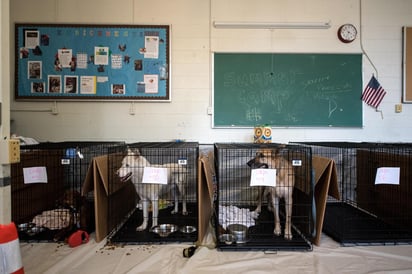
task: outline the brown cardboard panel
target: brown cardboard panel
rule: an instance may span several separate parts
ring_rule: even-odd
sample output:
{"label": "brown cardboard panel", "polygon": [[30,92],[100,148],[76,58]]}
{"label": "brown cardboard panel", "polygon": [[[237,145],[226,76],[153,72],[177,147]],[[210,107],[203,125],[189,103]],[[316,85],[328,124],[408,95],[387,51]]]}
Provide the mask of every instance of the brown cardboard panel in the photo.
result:
{"label": "brown cardboard panel", "polygon": [[333,160],[315,155],[312,159],[312,163],[315,174],[315,192],[316,214],[316,236],[311,240],[315,245],[319,245],[322,231],[326,207],[327,199],[328,195],[340,200],[340,196],[337,181],[337,175],[336,166]]}
{"label": "brown cardboard panel", "polygon": [[[95,219],[96,235],[96,242],[101,242],[117,224],[110,220],[119,220],[128,213],[135,207],[137,194],[136,193],[134,187],[131,183],[126,183],[110,182],[112,183],[109,188],[108,155],[102,155],[94,158],[89,167],[83,187],[82,192],[83,195],[94,190]],[[111,216],[109,216],[109,204],[115,210],[111,210]]]}
{"label": "brown cardboard panel", "polygon": [[96,241],[99,242],[104,239],[108,232],[107,225],[104,221],[107,220],[108,204],[108,199],[106,191],[104,190],[103,181],[99,172],[96,162],[99,161],[97,158],[100,158],[100,162],[101,166],[103,164],[103,160],[107,158],[107,156],[100,156],[94,158],[90,164],[86,175],[82,190],[82,195],[85,195],[93,190],[94,199],[95,221],[96,237]]}
{"label": "brown cardboard panel", "polygon": [[96,160],[94,160],[93,171],[94,175],[95,203],[95,210],[96,232],[96,241],[99,242],[105,238],[109,231],[108,230],[107,220],[108,216],[108,201],[107,188],[105,189],[106,184],[104,178],[99,172],[99,167]]}
{"label": "brown cardboard panel", "polygon": [[201,245],[209,229],[210,221],[212,217],[213,211],[213,201],[214,191],[213,182],[214,166],[213,153],[209,153],[208,155],[200,155],[198,162],[198,192],[199,199],[198,214],[199,218],[198,231],[198,241]]}

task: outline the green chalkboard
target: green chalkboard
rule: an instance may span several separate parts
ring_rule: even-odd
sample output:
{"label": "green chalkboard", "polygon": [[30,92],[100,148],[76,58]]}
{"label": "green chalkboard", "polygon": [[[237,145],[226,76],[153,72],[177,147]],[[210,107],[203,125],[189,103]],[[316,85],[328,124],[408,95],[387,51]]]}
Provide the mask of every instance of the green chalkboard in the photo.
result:
{"label": "green chalkboard", "polygon": [[362,127],[362,102],[360,98],[362,91],[362,54],[307,54],[261,53],[215,53],[213,67],[213,111],[213,127],[253,127],[257,125],[267,125],[275,127]]}

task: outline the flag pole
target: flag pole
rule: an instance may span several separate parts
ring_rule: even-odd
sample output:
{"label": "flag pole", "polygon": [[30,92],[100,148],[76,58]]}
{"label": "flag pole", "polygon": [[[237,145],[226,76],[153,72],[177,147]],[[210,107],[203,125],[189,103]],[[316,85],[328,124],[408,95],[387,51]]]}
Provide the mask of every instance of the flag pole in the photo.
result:
{"label": "flag pole", "polygon": [[381,116],[382,121],[384,119],[383,115],[383,111],[382,110],[378,110],[377,106],[375,109],[376,112],[380,112]]}

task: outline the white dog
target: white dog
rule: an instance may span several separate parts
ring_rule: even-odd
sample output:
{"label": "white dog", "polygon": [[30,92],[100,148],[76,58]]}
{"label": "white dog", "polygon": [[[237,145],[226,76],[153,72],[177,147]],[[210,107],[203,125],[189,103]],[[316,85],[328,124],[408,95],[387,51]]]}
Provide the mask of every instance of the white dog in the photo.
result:
{"label": "white dog", "polygon": [[[161,165],[152,165],[145,157],[141,155],[138,149],[133,150],[129,149],[127,154],[122,161],[122,166],[116,171],[122,182],[124,182],[130,179],[134,185],[137,193],[141,199],[143,214],[143,223],[135,229],[138,231],[142,231],[147,228],[149,219],[149,203],[152,202],[152,227],[157,226],[158,225],[159,203],[159,197],[161,193],[168,189],[174,184],[178,187],[178,190],[182,199],[182,214],[187,215],[188,214],[186,206],[186,192],[185,188],[186,178],[186,168],[183,166],[176,163],[169,163]],[[148,183],[142,183],[144,167],[156,167],[167,168],[168,185]],[[174,214],[178,213],[178,201],[179,195],[175,195],[174,210],[170,213]]]}

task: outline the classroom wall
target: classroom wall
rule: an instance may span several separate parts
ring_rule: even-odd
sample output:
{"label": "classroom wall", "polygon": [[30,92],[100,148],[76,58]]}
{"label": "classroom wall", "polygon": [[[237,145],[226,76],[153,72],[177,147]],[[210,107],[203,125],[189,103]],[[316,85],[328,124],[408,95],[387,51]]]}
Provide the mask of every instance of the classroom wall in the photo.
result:
{"label": "classroom wall", "polygon": [[[10,69],[8,65],[10,62],[8,54],[2,54],[0,58],[1,59],[0,66],[0,101],[1,105],[0,116],[0,135],[1,141],[9,137],[10,125],[9,113],[10,105]],[[10,222],[11,218],[11,194],[10,179],[10,165],[0,165],[0,224],[6,224]],[[1,24],[0,31],[0,52],[7,52],[10,50],[9,27],[9,9],[10,7],[9,0],[0,1],[0,20]],[[0,153],[4,153],[2,150]]]}
{"label": "classroom wall", "polygon": [[[11,132],[43,141],[88,140],[119,140],[128,142],[145,141],[165,141],[180,139],[208,144],[216,142],[248,142],[253,140],[253,130],[249,128],[212,129],[212,116],[207,112],[212,106],[212,52],[305,52],[328,53],[366,53],[363,58],[363,81],[365,86],[373,72],[388,93],[379,108],[382,113],[364,104],[363,109],[364,128],[273,128],[273,138],[274,142],[336,140],[341,141],[367,141],[412,142],[412,104],[403,104],[402,113],[395,113],[395,104],[401,103],[402,85],[402,41],[401,28],[405,25],[412,25],[412,1],[402,0],[292,0],[258,0],[254,1],[240,0],[114,0],[12,0],[10,17],[12,32],[15,22],[30,23],[155,24],[171,24],[171,85],[172,99],[170,103],[140,102],[15,102],[11,90]],[[282,29],[270,30],[229,30],[215,29],[211,24],[216,21],[288,22],[330,21],[331,28],[326,30]],[[355,24],[362,35],[350,44],[342,44],[335,33],[340,25],[347,22]],[[13,72],[14,62],[10,63]]]}

